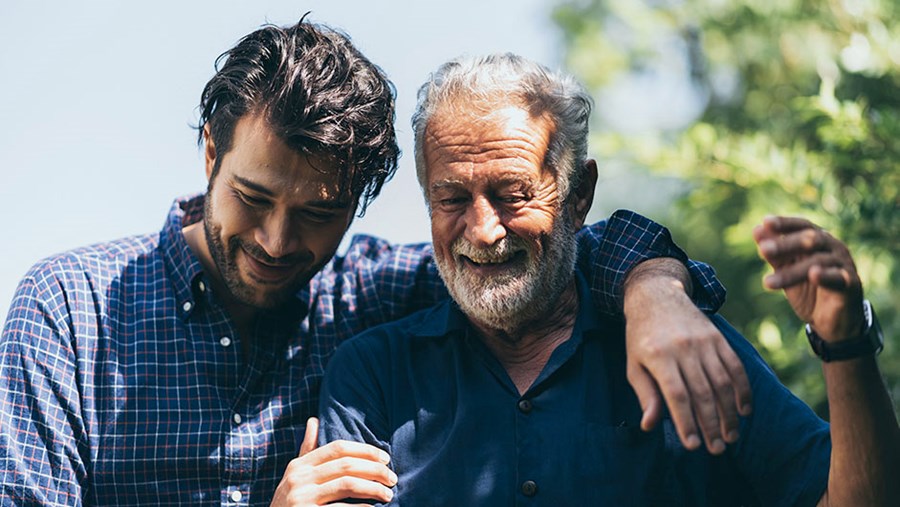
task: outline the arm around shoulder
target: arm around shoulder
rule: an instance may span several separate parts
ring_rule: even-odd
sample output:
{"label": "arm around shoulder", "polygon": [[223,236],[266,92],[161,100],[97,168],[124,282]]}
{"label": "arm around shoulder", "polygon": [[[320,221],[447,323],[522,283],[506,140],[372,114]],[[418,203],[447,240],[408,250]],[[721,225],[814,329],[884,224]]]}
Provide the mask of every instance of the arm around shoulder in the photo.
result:
{"label": "arm around shoulder", "polygon": [[637,213],[627,210],[617,210],[608,219],[583,228],[579,233],[579,267],[588,277],[600,311],[613,315],[620,315],[623,306],[625,281],[634,268],[649,259],[664,258],[674,259],[686,268],[688,279],[693,281],[690,294],[699,308],[705,311],[717,311],[724,301],[725,289],[708,265],[689,259],[682,249],[675,244],[667,228]]}
{"label": "arm around shoulder", "polygon": [[354,237],[345,257],[335,261],[335,269],[351,270],[356,285],[358,309],[364,319],[366,328],[395,320],[432,305],[448,296],[435,266],[430,243],[403,245],[393,245],[384,240],[369,236],[360,235]]}
{"label": "arm around shoulder", "polygon": [[752,397],[743,367],[722,336],[701,311],[716,311],[724,300],[725,290],[709,266],[690,260],[674,242],[666,228],[634,212],[619,209],[607,221],[590,226],[581,232],[579,264],[590,280],[598,311],[625,316],[628,377],[637,394],[644,412],[642,427],[648,430],[657,424],[663,413],[662,398],[666,401],[683,444],[691,450],[701,446],[701,431],[709,451],[717,454],[724,451],[725,443],[737,440],[738,414],[749,414]]}

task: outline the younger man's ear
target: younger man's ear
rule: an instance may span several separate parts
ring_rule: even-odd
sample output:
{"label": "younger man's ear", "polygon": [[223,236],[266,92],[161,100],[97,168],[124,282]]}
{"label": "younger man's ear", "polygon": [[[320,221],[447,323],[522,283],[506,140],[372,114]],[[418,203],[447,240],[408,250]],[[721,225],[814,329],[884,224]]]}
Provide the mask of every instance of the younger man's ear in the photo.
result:
{"label": "younger man's ear", "polygon": [[584,162],[585,166],[584,176],[572,195],[572,199],[574,210],[575,225],[578,230],[584,225],[588,213],[592,205],[598,176],[597,162],[593,159],[588,159]]}
{"label": "younger man's ear", "polygon": [[212,138],[209,123],[207,122],[203,128],[204,149],[205,163],[205,169],[207,180],[209,181],[212,175],[216,160],[216,151],[215,144]]}

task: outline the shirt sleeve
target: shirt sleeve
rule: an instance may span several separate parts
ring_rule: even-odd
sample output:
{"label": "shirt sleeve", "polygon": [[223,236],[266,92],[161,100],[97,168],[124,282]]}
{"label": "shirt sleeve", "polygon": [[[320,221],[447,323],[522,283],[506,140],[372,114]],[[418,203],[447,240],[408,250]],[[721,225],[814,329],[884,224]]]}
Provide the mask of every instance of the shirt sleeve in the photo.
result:
{"label": "shirt sleeve", "polygon": [[[389,366],[379,359],[390,361],[381,351],[364,347],[365,342],[372,345],[373,341],[365,341],[372,333],[365,333],[339,346],[328,365],[321,389],[319,412],[320,417],[319,440],[320,445],[337,440],[346,440],[362,442],[378,447],[390,453],[390,439],[387,416],[385,412],[386,405],[383,385],[382,372],[376,371],[375,364],[383,364],[381,370],[389,370]],[[386,342],[388,337],[381,337]]]}
{"label": "shirt sleeve", "polygon": [[86,451],[78,390],[76,386],[76,360],[65,315],[66,301],[58,281],[51,275],[42,276],[28,276],[21,282],[13,299],[6,323],[0,335],[0,505],[57,506],[77,506],[82,504],[82,484],[87,478],[86,468],[81,453]]}
{"label": "shirt sleeve", "polygon": [[393,245],[384,240],[366,235],[359,235],[354,237],[345,256],[337,261],[334,269],[346,274],[353,273],[352,278],[344,287],[355,286],[356,312],[361,321],[358,331],[401,318],[421,309],[427,308],[446,298],[448,294],[433,262],[432,245],[428,243]]}
{"label": "shirt sleeve", "polygon": [[578,265],[588,278],[592,293],[600,311],[607,314],[617,316],[622,314],[624,281],[629,271],[642,261],[659,257],[671,257],[683,262],[687,267],[692,279],[694,288],[692,299],[701,310],[710,313],[717,311],[725,301],[725,288],[716,277],[713,269],[706,264],[692,260],[675,244],[668,229],[649,219],[629,210],[617,210],[608,219],[584,228],[578,233],[579,251]]}

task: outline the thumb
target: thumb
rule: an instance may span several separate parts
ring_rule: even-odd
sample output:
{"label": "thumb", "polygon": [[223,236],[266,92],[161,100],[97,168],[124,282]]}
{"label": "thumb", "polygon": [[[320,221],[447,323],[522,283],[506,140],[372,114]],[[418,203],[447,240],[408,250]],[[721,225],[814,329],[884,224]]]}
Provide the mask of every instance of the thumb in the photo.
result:
{"label": "thumb", "polygon": [[299,455],[301,457],[317,448],[317,439],[319,424],[317,417],[310,417],[307,422],[304,439],[301,445]]}
{"label": "thumb", "polygon": [[661,419],[662,413],[661,407],[662,401],[660,393],[654,380],[642,367],[637,367],[633,375],[628,378],[638,398],[643,413],[640,425],[642,430],[649,431],[653,429]]}

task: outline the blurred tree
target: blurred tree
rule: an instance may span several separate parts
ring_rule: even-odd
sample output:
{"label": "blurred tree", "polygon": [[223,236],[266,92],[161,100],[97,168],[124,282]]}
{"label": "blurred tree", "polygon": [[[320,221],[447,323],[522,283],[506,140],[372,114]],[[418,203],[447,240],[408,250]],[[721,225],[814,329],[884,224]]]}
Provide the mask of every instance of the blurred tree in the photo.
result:
{"label": "blurred tree", "polygon": [[671,206],[655,206],[682,245],[695,256],[713,264],[730,292],[722,313],[754,343],[789,387],[825,417],[828,410],[818,362],[810,353],[799,323],[780,294],[767,293],[760,284],[766,269],[757,256],[750,229],[768,214],[805,215],[851,245],[868,296],[877,310],[887,338],[880,362],[897,409],[900,405],[900,265],[900,5],[893,0],[572,0],[559,3],[553,14],[565,34],[566,65],[596,94],[598,124],[591,142],[600,161],[658,175],[667,186],[673,175],[689,183]]}

